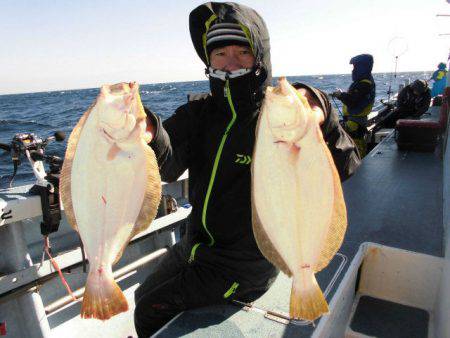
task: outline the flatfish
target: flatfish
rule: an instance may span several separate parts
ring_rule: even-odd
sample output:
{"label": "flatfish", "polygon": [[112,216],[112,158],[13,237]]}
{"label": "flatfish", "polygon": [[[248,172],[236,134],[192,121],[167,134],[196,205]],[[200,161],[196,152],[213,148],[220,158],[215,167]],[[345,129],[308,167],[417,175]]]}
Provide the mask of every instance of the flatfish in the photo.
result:
{"label": "flatfish", "polygon": [[128,310],[128,303],[120,288],[114,280],[111,267],[118,261],[131,238],[148,227],[156,215],[161,195],[161,181],[158,167],[154,152],[147,144],[149,137],[146,133],[146,116],[141,102],[138,83],[121,83],[102,86],[96,101],[81,118],[70,135],[61,174],[60,185],[61,197],[68,221],[73,228],[79,232],[90,266],[81,311],[82,318],[94,318],[105,320],[117,314]]}
{"label": "flatfish", "polygon": [[307,99],[287,82],[286,78],[280,78],[277,88],[268,87],[257,125],[256,140],[252,162],[252,206],[253,230],[258,246],[267,259],[293,279],[290,300],[290,316],[294,319],[314,320],[328,311],[328,305],[314,274],[326,267],[342,244],[347,225],[346,208],[339,176],[332,157],[324,140],[320,127],[320,117],[309,105]]}

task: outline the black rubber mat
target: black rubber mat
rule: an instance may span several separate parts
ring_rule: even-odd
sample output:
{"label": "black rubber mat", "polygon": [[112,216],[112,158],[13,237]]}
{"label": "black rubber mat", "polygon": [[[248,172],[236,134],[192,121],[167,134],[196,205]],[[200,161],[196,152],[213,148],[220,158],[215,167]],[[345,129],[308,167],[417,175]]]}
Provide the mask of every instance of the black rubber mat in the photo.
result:
{"label": "black rubber mat", "polygon": [[367,296],[360,297],[360,299],[354,316],[351,323],[351,329],[356,332],[379,338],[428,338],[428,327],[429,315],[427,311],[420,309]]}

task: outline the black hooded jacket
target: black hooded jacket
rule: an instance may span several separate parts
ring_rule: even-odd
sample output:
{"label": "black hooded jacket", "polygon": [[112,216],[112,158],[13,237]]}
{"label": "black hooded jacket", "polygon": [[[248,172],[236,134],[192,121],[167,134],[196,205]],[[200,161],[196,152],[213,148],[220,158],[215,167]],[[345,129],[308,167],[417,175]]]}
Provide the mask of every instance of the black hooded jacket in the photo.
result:
{"label": "black hooded jacket", "polygon": [[[271,83],[271,70],[269,37],[265,24],[260,16],[250,8],[232,3],[206,3],[193,10],[190,15],[190,29],[192,41],[198,54],[207,67],[209,62],[203,44],[206,27],[214,20],[239,23],[246,27],[256,59],[256,65],[251,73],[225,81],[210,77],[211,94],[199,95],[177,109],[172,116],[162,123],[160,118],[146,109],[156,128],[154,138],[150,145],[155,150],[163,181],[174,181],[189,168],[189,197],[192,209],[189,221],[186,241],[192,246],[190,262],[194,264],[203,264],[216,268],[218,272],[239,283],[255,286],[263,286],[275,273],[275,269],[261,254],[254,239],[251,220],[251,160],[255,139],[255,128],[265,88]],[[298,83],[296,87],[304,87],[312,90],[326,117],[322,129],[342,179],[349,177],[360,163],[354,144],[340,126],[338,119],[324,93]]]}
{"label": "black hooded jacket", "polygon": [[348,89],[348,91],[341,93],[338,99],[341,100],[344,105],[343,109],[344,117],[362,125],[366,125],[367,121],[367,115],[370,113],[373,106],[376,94],[376,86],[372,75],[373,57],[368,54],[362,54],[354,57],[350,60],[350,64],[354,64],[354,68],[352,72],[352,78],[353,82]]}
{"label": "black hooded jacket", "polygon": [[[426,81],[422,80],[415,80],[412,84],[405,86],[399,93],[397,99],[397,110],[402,112],[400,117],[412,116],[410,117],[419,117],[425,113],[428,109],[431,101],[431,92]],[[413,92],[416,90],[417,94]]]}

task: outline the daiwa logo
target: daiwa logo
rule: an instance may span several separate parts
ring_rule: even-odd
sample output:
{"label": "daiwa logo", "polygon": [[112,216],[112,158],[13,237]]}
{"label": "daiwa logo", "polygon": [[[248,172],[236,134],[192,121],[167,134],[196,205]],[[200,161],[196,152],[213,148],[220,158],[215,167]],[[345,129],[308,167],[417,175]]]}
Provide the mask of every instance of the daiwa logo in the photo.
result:
{"label": "daiwa logo", "polygon": [[236,158],[235,163],[237,163],[247,165],[251,163],[251,157],[247,155],[240,154],[236,154]]}

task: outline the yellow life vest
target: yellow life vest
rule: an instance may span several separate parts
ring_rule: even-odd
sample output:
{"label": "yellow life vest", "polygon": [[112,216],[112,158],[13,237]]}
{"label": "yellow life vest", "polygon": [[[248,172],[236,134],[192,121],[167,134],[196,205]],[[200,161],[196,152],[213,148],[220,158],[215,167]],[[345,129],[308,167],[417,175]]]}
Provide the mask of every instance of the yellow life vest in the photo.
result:
{"label": "yellow life vest", "polygon": [[[364,106],[356,112],[354,111],[350,112],[346,104],[343,105],[343,115],[348,117],[356,123],[365,124],[368,115],[371,111],[374,103],[372,98],[370,98],[369,102]],[[371,80],[366,79],[362,80],[358,82],[364,82],[370,84],[372,84]],[[374,96],[374,92],[372,96]]]}
{"label": "yellow life vest", "polygon": [[439,80],[443,79],[446,75],[446,71],[442,70],[438,71],[438,73],[436,77],[437,80]]}

